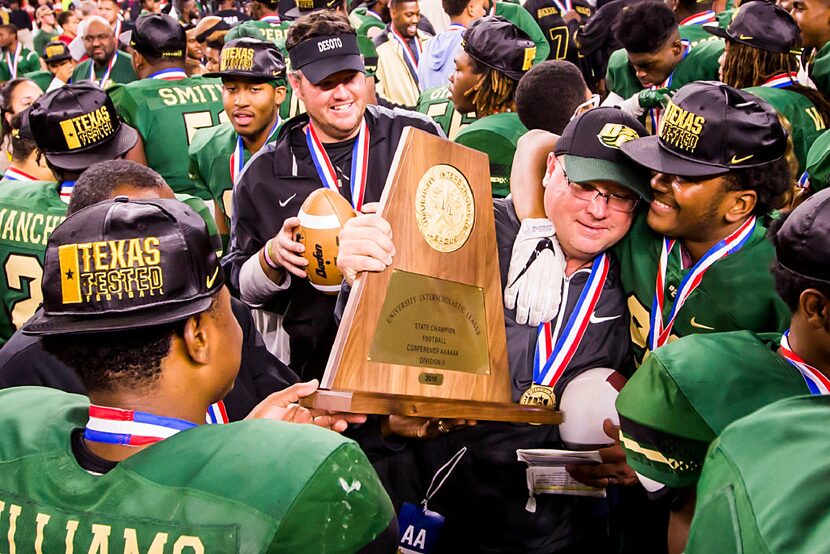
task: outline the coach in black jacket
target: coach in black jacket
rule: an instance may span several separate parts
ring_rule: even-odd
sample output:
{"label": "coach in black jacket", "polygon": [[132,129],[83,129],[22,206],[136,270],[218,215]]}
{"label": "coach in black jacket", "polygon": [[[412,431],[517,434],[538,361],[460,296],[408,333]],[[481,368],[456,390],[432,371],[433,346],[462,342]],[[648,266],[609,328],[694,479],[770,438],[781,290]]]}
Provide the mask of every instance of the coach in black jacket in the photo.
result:
{"label": "coach in black jacket", "polygon": [[[281,129],[276,142],[260,151],[248,164],[235,188],[230,250],[223,263],[232,284],[246,304],[277,314],[284,314],[283,327],[290,337],[291,366],[304,379],[318,378],[322,375],[336,331],[333,313],[336,298],[314,289],[305,278],[304,261],[293,237],[298,221],[296,216],[303,202],[312,191],[325,186],[336,189],[359,210],[363,204],[379,200],[403,130],[410,126],[438,135],[441,131],[431,120],[417,113],[364,105],[366,96],[363,61],[359,53],[356,36],[346,17],[333,12],[319,11],[298,19],[291,28],[286,42],[293,70],[289,75],[293,91],[304,103],[308,112],[286,122]],[[353,158],[358,160],[368,145],[368,164],[352,163]]]}

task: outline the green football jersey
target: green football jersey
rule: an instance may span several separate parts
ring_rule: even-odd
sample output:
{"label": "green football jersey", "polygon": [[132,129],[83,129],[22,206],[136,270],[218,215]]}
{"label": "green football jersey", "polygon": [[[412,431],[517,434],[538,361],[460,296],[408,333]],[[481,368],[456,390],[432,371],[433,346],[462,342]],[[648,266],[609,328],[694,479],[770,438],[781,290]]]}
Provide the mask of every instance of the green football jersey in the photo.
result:
{"label": "green football jersey", "polygon": [[351,11],[349,15],[349,19],[352,26],[357,32],[360,35],[367,36],[370,28],[384,29],[386,25],[381,19],[368,12],[368,8],[364,6],[360,6]]}
{"label": "green football jersey", "polygon": [[720,38],[705,31],[703,25],[695,24],[689,24],[685,25],[679,25],[678,29],[680,37],[689,41],[692,47],[708,41],[723,41]]}
{"label": "green football jersey", "polygon": [[[718,26],[724,29],[728,28],[737,12],[737,9],[733,7],[732,8],[728,8],[722,12],[718,13],[716,16],[718,22]],[[730,5],[728,1],[727,6]]]}
{"label": "green football jersey", "polygon": [[686,554],[737,553],[767,553],[812,554],[830,551],[830,519],[827,508],[830,500],[830,444],[827,439],[827,422],[830,417],[830,396],[802,396],[774,403],[738,421],[726,428],[709,451],[697,491],[696,509],[685,550]]}
{"label": "green football jersey", "polygon": [[830,97],[830,41],[819,50],[815,54],[810,65],[809,75],[818,90],[827,97]]}
{"label": "green football jersey", "polygon": [[794,153],[798,161],[798,176],[806,169],[806,159],[810,148],[819,135],[826,130],[826,124],[815,105],[805,96],[795,91],[785,88],[761,87],[750,87],[744,90],[766,101],[788,120],[794,147]]}
{"label": "green football jersey", "polygon": [[0,345],[5,344],[15,331],[33,315],[42,300],[41,284],[43,262],[47,241],[53,230],[65,219],[67,204],[60,199],[60,187],[56,182],[33,181],[4,182],[0,189],[0,258],[3,264],[0,273],[0,286],[3,308],[0,312]]}
{"label": "green football jersey", "polygon": [[32,80],[45,92],[51,83],[54,77],[50,71],[44,70],[40,70],[24,74],[26,75],[23,76]]}
{"label": "green football jersey", "polygon": [[177,433],[134,454],[103,475],[92,475],[80,466],[71,448],[71,433],[85,426],[90,415],[88,398],[42,387],[20,387],[0,392],[4,408],[0,421],[4,432],[0,439],[0,531],[10,550],[54,552],[279,553],[357,552],[382,535],[396,514],[370,462],[354,442],[320,427],[267,420],[244,421],[225,425],[202,425]]}
{"label": "green football jersey", "polygon": [[[41,70],[40,57],[34,52],[24,47],[21,49],[20,56],[17,63],[17,77],[21,77],[28,73]],[[10,59],[4,51],[0,57],[0,81],[7,81],[13,78],[11,68],[8,62]]]}
{"label": "green football jersey", "polygon": [[460,131],[475,120],[475,113],[462,114],[455,109],[448,86],[429,88],[420,94],[416,110],[431,117],[442,129],[449,140],[454,140]]}
{"label": "green football jersey", "polygon": [[223,107],[221,82],[217,79],[205,79],[198,76],[176,80],[144,79],[125,85],[115,85],[108,91],[122,119],[137,130],[143,139],[148,165],[159,173],[175,192],[195,195],[209,201],[211,196],[188,177],[188,147],[197,129],[213,126],[228,120]]}
{"label": "green football jersey", "polygon": [[516,113],[511,112],[491,115],[478,119],[460,131],[455,138],[455,142],[486,153],[489,159],[491,186],[493,197],[503,198],[510,193],[510,174],[517,143],[520,137],[528,132]]}
{"label": "green football jersey", "polygon": [[[237,146],[238,135],[230,123],[224,123],[217,126],[197,131],[189,147],[190,177],[200,188],[209,191],[210,196],[217,204],[225,217],[229,228],[232,215],[232,184],[230,172],[230,158]],[[243,154],[245,164],[252,156],[251,152],[244,147]],[[278,134],[274,132],[269,138],[268,143],[275,142]]]}
{"label": "green football jersey", "polygon": [[238,24],[230,29],[225,37],[226,43],[239,38],[247,37],[274,43],[280,50],[283,54],[286,60],[289,58],[285,46],[288,30],[292,22],[290,21],[282,21],[279,23],[274,23],[267,21],[250,20]]}
{"label": "green football jersey", "polygon": [[[719,59],[724,49],[724,44],[722,40],[704,42],[692,47],[688,53],[676,66],[673,73],[670,88],[673,92],[690,82],[702,80],[719,80]],[[643,90],[643,86],[637,78],[632,67],[629,63],[627,53],[623,48],[614,52],[609,60],[606,78],[608,90],[626,99]]]}
{"label": "green football jersey", "polygon": [[664,346],[651,353],[621,391],[615,404],[620,416],[621,440],[629,465],[641,475],[674,488],[690,487],[697,483],[708,447],[718,434],[730,423],[766,405],[781,399],[809,393],[805,380],[794,366],[776,353],[781,334],[758,334],[747,331],[691,335]]}
{"label": "green football jersey", "polygon": [[216,253],[218,257],[222,257],[223,251],[222,244],[214,217],[204,200],[196,196],[185,194],[175,194],[176,199],[186,204],[198,214],[205,222],[208,233],[216,247]]}
{"label": "green football jersey", "polygon": [[57,29],[52,32],[45,32],[41,30],[37,32],[33,39],[33,43],[34,51],[37,55],[42,56],[44,55],[44,49],[47,43],[57,38],[61,33]]}
{"label": "green football jersey", "polygon": [[[774,257],[774,250],[770,242],[765,239],[765,228],[757,223],[755,230],[741,250],[719,260],[706,271],[699,286],[693,291],[677,314],[669,340],[693,334],[748,330],[760,333],[769,332],[782,332],[789,326],[790,312],[775,291],[773,278],[768,269]],[[620,261],[623,287],[626,293],[630,317],[630,333],[637,366],[641,363],[648,351],[647,344],[650,327],[650,318],[663,237],[653,232],[647,225],[645,213],[635,218],[630,231],[614,248]],[[666,296],[662,320],[666,322],[682,279],[690,272],[691,268],[681,268],[679,246],[675,245],[669,257],[665,280]]]}
{"label": "green football jersey", "polygon": [[[103,87],[107,89],[117,83],[124,84],[139,80],[132,66],[131,55],[119,50],[116,54],[117,58],[110,74]],[[91,80],[91,72],[93,64],[92,59],[87,59],[79,64],[72,73],[71,82],[74,83],[85,80]],[[94,74],[95,81],[100,83],[107,71],[108,67],[94,67]]]}

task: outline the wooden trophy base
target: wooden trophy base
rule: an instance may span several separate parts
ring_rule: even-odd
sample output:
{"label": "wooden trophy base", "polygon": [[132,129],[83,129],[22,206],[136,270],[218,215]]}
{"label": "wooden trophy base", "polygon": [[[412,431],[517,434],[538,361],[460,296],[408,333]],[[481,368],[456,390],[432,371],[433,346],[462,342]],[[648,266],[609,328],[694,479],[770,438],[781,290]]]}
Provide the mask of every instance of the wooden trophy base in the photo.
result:
{"label": "wooden trophy base", "polygon": [[447,399],[357,391],[319,390],[313,394],[300,400],[300,404],[304,407],[351,413],[374,414],[390,414],[419,417],[438,417],[448,419],[462,419],[558,425],[563,421],[563,413],[546,408],[511,403],[489,402]]}

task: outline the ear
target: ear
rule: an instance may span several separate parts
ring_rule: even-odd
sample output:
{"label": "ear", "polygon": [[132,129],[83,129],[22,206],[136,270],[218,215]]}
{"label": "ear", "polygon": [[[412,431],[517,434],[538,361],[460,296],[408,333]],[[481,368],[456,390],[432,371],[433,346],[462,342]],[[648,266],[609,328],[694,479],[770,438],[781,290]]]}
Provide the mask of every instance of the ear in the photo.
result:
{"label": "ear", "polygon": [[671,46],[673,55],[676,57],[681,57],[683,49],[683,45],[679,37],[673,41]]}
{"label": "ear", "polygon": [[185,324],[183,334],[183,340],[186,352],[193,363],[200,365],[206,365],[209,361],[209,341],[210,339],[206,324],[207,315],[204,313],[190,317]]}
{"label": "ear", "polygon": [[828,300],[822,293],[815,289],[807,289],[800,294],[799,301],[799,311],[803,314],[805,319],[810,326],[816,329],[827,329],[830,318],[830,310],[828,310]]}
{"label": "ear", "polygon": [[282,86],[275,87],[274,102],[278,108],[285,100],[286,96],[286,87]]}
{"label": "ear", "polygon": [[730,223],[736,223],[750,216],[757,202],[757,195],[756,191],[748,190],[743,190],[727,193],[727,197],[731,199],[731,203],[727,209],[724,217]]}
{"label": "ear", "polygon": [[134,71],[137,75],[144,62],[143,56],[137,51],[133,51],[132,56],[132,63]]}
{"label": "ear", "polygon": [[290,85],[294,94],[301,100],[303,100],[303,96],[302,91],[300,84],[301,79],[296,77],[294,72],[292,71],[287,73],[287,77]]}
{"label": "ear", "polygon": [[548,186],[557,167],[559,163],[554,152],[550,152],[547,159],[545,175],[542,182],[544,187]]}

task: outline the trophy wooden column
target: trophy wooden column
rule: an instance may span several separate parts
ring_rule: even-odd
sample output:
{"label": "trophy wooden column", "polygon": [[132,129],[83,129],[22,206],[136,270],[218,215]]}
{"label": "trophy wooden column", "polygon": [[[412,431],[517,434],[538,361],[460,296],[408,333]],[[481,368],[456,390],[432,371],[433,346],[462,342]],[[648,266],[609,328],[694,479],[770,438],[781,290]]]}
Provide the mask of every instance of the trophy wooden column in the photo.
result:
{"label": "trophy wooden column", "polygon": [[487,155],[410,127],[404,132],[381,201],[380,214],[391,224],[396,252],[392,265],[381,273],[363,273],[356,277],[319,392],[305,401],[304,405],[349,412],[557,424],[563,420],[560,413],[544,407],[520,405],[512,402],[488,161]]}

